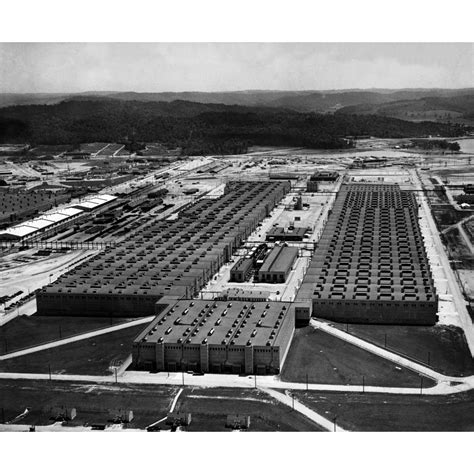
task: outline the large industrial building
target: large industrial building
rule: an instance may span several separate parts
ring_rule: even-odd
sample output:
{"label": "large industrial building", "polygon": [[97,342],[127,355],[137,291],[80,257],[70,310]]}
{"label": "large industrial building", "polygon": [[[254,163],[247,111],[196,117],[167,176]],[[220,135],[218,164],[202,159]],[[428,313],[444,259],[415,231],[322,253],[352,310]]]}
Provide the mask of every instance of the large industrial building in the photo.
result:
{"label": "large industrial building", "polygon": [[134,317],[154,314],[156,301],[168,296],[186,298],[194,297],[256,228],[290,189],[290,182],[229,182],[226,186],[224,195],[216,199],[201,199],[180,212],[177,220],[162,220],[156,219],[138,230],[129,237],[128,241],[114,248],[109,248],[61,277],[55,282],[42,289],[37,296],[37,306],[39,315]]}
{"label": "large industrial building", "polygon": [[297,295],[296,314],[297,321],[307,320],[311,316],[343,322],[394,324],[436,324],[438,304],[431,273],[418,223],[418,207],[414,194],[409,191],[402,191],[398,185],[353,184],[342,186],[334,205],[332,213],[324,230],[313,258]]}
{"label": "large industrial building", "polygon": [[168,305],[135,340],[133,344],[133,367],[138,370],[165,371],[184,371],[244,374],[279,374],[290,345],[294,330],[294,317],[293,308],[290,303],[276,302],[259,302],[196,300],[161,301]]}

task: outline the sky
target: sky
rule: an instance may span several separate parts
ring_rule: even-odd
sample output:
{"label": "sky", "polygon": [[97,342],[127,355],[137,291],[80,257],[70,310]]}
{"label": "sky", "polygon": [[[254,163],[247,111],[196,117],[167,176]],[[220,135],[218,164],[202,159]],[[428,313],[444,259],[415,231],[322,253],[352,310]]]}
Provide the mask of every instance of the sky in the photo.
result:
{"label": "sky", "polygon": [[453,88],[474,87],[474,43],[0,43],[0,93],[52,93],[96,91],[125,91],[148,92],[179,91],[227,91],[260,89],[283,90],[315,90],[369,88]]}

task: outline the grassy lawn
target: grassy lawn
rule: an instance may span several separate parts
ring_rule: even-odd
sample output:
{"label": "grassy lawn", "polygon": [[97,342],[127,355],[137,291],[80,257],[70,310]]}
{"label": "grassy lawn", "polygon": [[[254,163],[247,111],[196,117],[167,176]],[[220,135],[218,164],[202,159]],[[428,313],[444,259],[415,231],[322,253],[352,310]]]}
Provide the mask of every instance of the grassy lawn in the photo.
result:
{"label": "grassy lawn", "polygon": [[474,431],[474,392],[445,396],[418,396],[371,394],[343,394],[339,393],[309,394],[294,392],[298,399],[303,403],[312,408],[320,414],[331,419],[337,416],[337,423],[346,429],[357,431]]}
{"label": "grassy lawn", "polygon": [[452,326],[407,326],[377,325],[339,324],[341,323],[330,323],[344,331],[348,328],[349,333],[384,347],[386,338],[388,348],[427,364],[429,359],[430,366],[435,370],[447,375],[458,376],[474,375],[474,362],[472,358],[462,329]]}
{"label": "grassy lawn", "polygon": [[[331,384],[343,384],[361,385],[363,376],[366,385],[379,386],[410,387],[419,387],[421,382],[418,374],[394,364],[388,361],[322,331],[307,327],[296,330],[281,376],[282,380],[296,382],[306,382],[306,375],[310,383]],[[423,386],[427,387],[433,385],[432,380],[424,379]]]}
{"label": "grassy lawn", "polygon": [[231,431],[225,427],[227,415],[231,414],[250,415],[250,426],[249,431],[322,431],[320,427],[307,418],[275,400],[266,394],[257,390],[245,389],[215,388],[210,389],[192,388],[184,391],[178,401],[175,411],[192,413],[192,423],[184,430],[189,431]]}
{"label": "grassy lawn", "polygon": [[131,352],[132,342],[134,338],[147,324],[143,324],[124,329],[46,350],[7,360],[0,362],[0,371],[7,372],[48,373],[49,365],[52,373],[81,374],[95,375],[110,374],[109,367],[112,361],[125,360]]}
{"label": "grassy lawn", "polygon": [[77,408],[77,417],[68,424],[74,426],[97,423],[110,424],[113,418],[111,409],[133,410],[134,418],[126,427],[141,429],[162,418],[168,413],[174,396],[178,389],[166,386],[97,384],[74,383],[57,381],[46,381],[0,380],[0,406],[3,410],[5,421],[9,421],[13,419],[28,407],[30,411],[26,417],[17,423],[23,424],[46,425],[53,423],[50,418],[51,408],[56,407]]}
{"label": "grassy lawn", "polygon": [[11,352],[21,349],[71,336],[82,333],[123,323],[130,320],[125,319],[105,318],[92,318],[84,317],[80,318],[70,317],[20,316],[0,327],[0,354]]}

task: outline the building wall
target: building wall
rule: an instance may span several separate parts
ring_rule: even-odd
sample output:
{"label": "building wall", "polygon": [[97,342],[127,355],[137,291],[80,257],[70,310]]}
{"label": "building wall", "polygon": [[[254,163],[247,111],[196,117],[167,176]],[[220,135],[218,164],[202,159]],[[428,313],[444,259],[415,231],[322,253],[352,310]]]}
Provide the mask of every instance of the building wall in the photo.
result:
{"label": "building wall", "polygon": [[437,321],[437,301],[428,302],[410,301],[367,301],[313,300],[312,316],[317,318],[328,319],[339,322],[348,323],[392,324],[415,325],[434,325]]}

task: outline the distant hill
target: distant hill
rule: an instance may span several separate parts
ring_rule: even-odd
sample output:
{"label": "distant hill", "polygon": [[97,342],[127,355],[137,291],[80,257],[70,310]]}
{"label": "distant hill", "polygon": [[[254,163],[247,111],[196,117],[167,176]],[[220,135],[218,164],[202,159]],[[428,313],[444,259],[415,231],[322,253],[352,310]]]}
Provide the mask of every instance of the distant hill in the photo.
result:
{"label": "distant hill", "polygon": [[420,121],[427,120],[440,122],[455,121],[471,121],[474,117],[474,92],[466,94],[438,97],[427,97],[415,99],[408,99],[376,104],[363,103],[344,107],[338,110],[337,113],[344,114],[362,114],[381,115],[389,117],[399,118],[405,120]]}
{"label": "distant hill", "polygon": [[[458,111],[459,101],[474,97],[474,88],[469,89],[409,89],[393,90],[387,89],[308,91],[272,91],[260,90],[225,92],[171,92],[149,93],[127,92],[86,92],[79,94],[0,94],[0,107],[19,105],[50,105],[73,99],[80,100],[109,100],[147,102],[167,102],[182,101],[206,104],[217,104],[253,107],[262,107],[283,108],[300,112],[332,113],[338,111],[343,113],[380,114],[416,121],[424,120],[447,121],[451,112],[451,119],[468,117],[473,114],[473,109]],[[425,100],[444,99],[443,108],[424,108],[425,115],[419,113],[420,101]],[[406,102],[400,110],[399,102]],[[395,106],[385,108],[387,104]],[[444,111],[437,114],[437,110]]]}
{"label": "distant hill", "polygon": [[353,144],[344,137],[366,135],[390,138],[434,136],[455,136],[463,133],[462,128],[439,123],[428,122],[414,123],[387,117],[372,115],[330,114],[303,113],[287,109],[271,107],[251,107],[177,100],[170,102],[148,102],[119,100],[106,97],[94,98],[84,96],[52,105],[29,105],[0,108],[0,143],[61,144],[78,144],[86,142],[159,142],[170,148],[181,147],[185,154],[216,154],[241,153],[250,145],[303,147],[327,149],[346,148]]}

